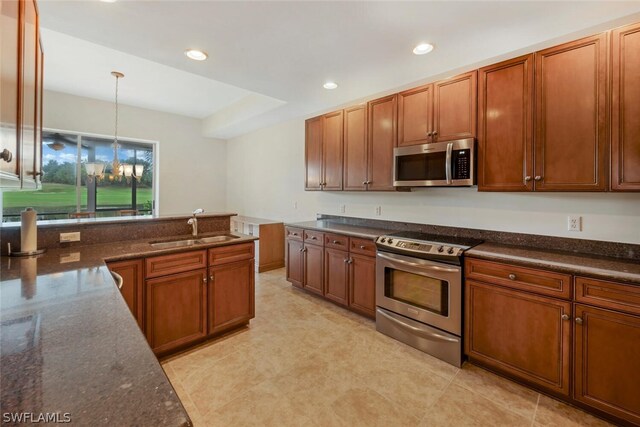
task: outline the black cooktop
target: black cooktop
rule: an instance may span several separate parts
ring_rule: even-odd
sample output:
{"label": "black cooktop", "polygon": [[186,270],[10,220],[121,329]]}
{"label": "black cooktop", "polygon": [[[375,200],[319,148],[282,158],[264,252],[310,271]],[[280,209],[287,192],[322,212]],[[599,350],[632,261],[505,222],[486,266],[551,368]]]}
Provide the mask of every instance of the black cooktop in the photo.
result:
{"label": "black cooktop", "polygon": [[446,235],[441,235],[431,234],[413,231],[403,231],[401,232],[395,232],[384,236],[391,236],[397,238],[405,238],[429,242],[440,243],[446,245],[455,245],[465,247],[464,250],[480,244],[484,242],[478,239],[468,238]]}

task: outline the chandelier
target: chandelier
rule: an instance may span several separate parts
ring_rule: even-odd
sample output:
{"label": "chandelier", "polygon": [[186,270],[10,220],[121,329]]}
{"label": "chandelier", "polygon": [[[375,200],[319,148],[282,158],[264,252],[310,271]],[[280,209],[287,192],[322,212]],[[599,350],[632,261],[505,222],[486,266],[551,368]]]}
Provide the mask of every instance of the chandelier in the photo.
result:
{"label": "chandelier", "polygon": [[[120,163],[118,153],[119,144],[118,143],[118,121],[119,115],[118,106],[119,108],[118,97],[119,79],[124,77],[123,73],[113,70],[110,74],[116,78],[115,93],[115,120],[114,141],[112,145],[113,149],[113,160],[111,164],[111,171],[107,178],[111,181],[119,181],[124,177],[128,184],[134,177],[138,182],[141,180],[144,169],[144,165],[133,165],[125,163]],[[106,165],[100,162],[89,162],[85,164],[87,176],[87,181],[92,182],[95,178],[97,182],[105,177]]]}

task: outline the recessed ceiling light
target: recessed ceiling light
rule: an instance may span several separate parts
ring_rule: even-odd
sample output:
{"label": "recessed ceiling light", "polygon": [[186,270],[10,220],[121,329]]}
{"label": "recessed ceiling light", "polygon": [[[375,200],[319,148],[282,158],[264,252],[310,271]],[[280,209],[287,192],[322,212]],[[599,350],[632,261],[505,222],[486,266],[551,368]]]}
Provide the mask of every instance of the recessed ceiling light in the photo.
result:
{"label": "recessed ceiling light", "polygon": [[418,45],[413,49],[413,53],[417,55],[422,55],[426,54],[430,52],[434,49],[434,45],[427,43],[422,43]]}
{"label": "recessed ceiling light", "polygon": [[118,0],[99,0],[102,2],[109,3],[113,3],[117,1]]}
{"label": "recessed ceiling light", "polygon": [[203,61],[207,59],[209,55],[205,52],[195,49],[188,49],[185,51],[185,55],[189,58],[198,61]]}
{"label": "recessed ceiling light", "polygon": [[324,88],[329,90],[336,89],[338,86],[335,82],[329,81],[323,85]]}

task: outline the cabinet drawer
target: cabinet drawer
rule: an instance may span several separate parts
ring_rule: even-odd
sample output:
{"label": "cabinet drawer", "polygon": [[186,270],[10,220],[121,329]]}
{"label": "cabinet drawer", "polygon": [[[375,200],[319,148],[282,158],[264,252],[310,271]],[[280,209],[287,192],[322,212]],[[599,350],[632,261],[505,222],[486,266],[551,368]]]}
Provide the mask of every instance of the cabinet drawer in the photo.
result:
{"label": "cabinet drawer", "polygon": [[468,258],[466,261],[466,270],[465,277],[467,278],[500,285],[512,288],[565,299],[571,299],[571,275],[536,269],[516,266],[501,263]]}
{"label": "cabinet drawer", "polygon": [[304,240],[306,244],[311,244],[318,245],[322,246],[324,241],[324,233],[316,231],[310,230],[304,230]]}
{"label": "cabinet drawer", "polygon": [[212,266],[254,258],[254,242],[225,246],[209,249],[209,265]]}
{"label": "cabinet drawer", "polygon": [[576,277],[575,286],[575,298],[577,302],[583,303],[626,312],[633,314],[640,315],[640,286],[628,285],[612,282],[582,277]]}
{"label": "cabinet drawer", "polygon": [[330,234],[326,233],[325,236],[325,247],[334,248],[344,250],[348,250],[349,246],[349,237],[343,235],[335,234]]}
{"label": "cabinet drawer", "polygon": [[296,228],[286,227],[286,237],[287,239],[298,240],[302,241],[303,239],[303,230],[298,228]]}
{"label": "cabinet drawer", "polygon": [[145,263],[146,271],[145,278],[151,278],[203,268],[207,266],[206,250],[193,251],[146,258]]}
{"label": "cabinet drawer", "polygon": [[350,240],[350,252],[365,255],[372,256],[376,256],[376,246],[374,241],[368,239],[364,239],[351,237]]}

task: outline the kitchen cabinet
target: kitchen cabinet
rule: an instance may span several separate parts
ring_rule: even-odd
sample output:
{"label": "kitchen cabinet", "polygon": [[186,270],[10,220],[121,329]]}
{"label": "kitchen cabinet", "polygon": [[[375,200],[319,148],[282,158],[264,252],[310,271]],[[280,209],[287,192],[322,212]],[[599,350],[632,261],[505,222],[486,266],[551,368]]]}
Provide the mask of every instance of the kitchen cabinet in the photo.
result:
{"label": "kitchen cabinet", "polygon": [[363,105],[344,110],[344,163],[343,180],[344,190],[356,190],[365,191],[367,188],[368,176],[368,163],[369,155],[367,133],[367,108]]}
{"label": "kitchen cabinet", "polygon": [[366,256],[351,252],[350,257],[348,277],[349,283],[349,307],[355,311],[370,317],[375,317],[375,283],[376,261],[375,256]]}
{"label": "kitchen cabinet", "polygon": [[164,276],[146,280],[145,286],[146,294],[146,335],[150,346],[156,354],[164,353],[181,348],[189,344],[199,341],[207,336],[207,270],[205,268],[196,270]]}
{"label": "kitchen cabinet", "polygon": [[240,216],[231,218],[231,231],[242,233],[260,238],[255,243],[255,254],[256,268],[258,272],[262,272],[284,267],[285,263],[285,251],[284,226],[282,222],[265,219]]}
{"label": "kitchen cabinet", "polygon": [[21,138],[22,142],[21,157],[21,168],[22,188],[37,188],[36,179],[40,170],[40,165],[36,165],[36,150],[38,146],[36,139],[36,132],[38,117],[37,95],[39,86],[38,77],[38,18],[37,7],[34,0],[25,0],[23,4],[24,11],[22,57],[22,91],[21,116]]}
{"label": "kitchen cabinet", "polygon": [[534,55],[530,54],[481,68],[478,72],[479,87],[478,94],[478,174],[477,179],[479,191],[533,191],[533,104]]}
{"label": "kitchen cabinet", "polygon": [[325,284],[325,297],[341,305],[348,305],[348,264],[350,261],[348,252],[341,250],[329,248],[325,248],[324,252],[325,256],[324,272]]}
{"label": "kitchen cabinet", "polygon": [[0,44],[1,48],[0,75],[0,124],[0,152],[6,150],[0,160],[0,188],[20,188],[20,150],[19,108],[21,61],[19,51],[21,28],[21,2],[3,1],[0,4]]}
{"label": "kitchen cabinet", "polygon": [[514,377],[556,394],[568,396],[570,389],[571,326],[571,302],[536,295],[516,290],[466,279],[466,291],[465,352],[472,360],[507,373]]}
{"label": "kitchen cabinet", "polygon": [[246,323],[255,316],[254,301],[254,278],[253,259],[239,261],[222,264],[210,268],[207,294],[209,299],[208,306],[209,334],[215,334]]}
{"label": "kitchen cabinet", "polygon": [[477,106],[477,73],[476,70],[445,80],[434,83],[433,133],[431,142],[440,142],[468,138],[475,138],[476,134]]}
{"label": "kitchen cabinet", "polygon": [[302,230],[297,229],[293,230],[287,227],[286,254],[286,279],[294,285],[294,286],[302,288],[304,280],[304,272],[303,255],[302,251],[304,247],[301,237],[296,239],[298,233],[302,234]]}
{"label": "kitchen cabinet", "polygon": [[430,84],[398,93],[398,147],[428,143],[433,141],[433,98],[434,84]]}
{"label": "kitchen cabinet", "polygon": [[324,252],[322,246],[318,246],[313,244],[305,243],[302,251],[303,255],[303,275],[304,279],[303,284],[304,289],[320,295],[324,295],[323,268]]}
{"label": "kitchen cabinet", "polygon": [[597,35],[544,50],[535,53],[535,165],[534,186],[536,191],[604,191],[607,187],[607,154],[608,150],[607,109],[607,53],[608,33],[602,33]]}
{"label": "kitchen cabinet", "polygon": [[123,284],[120,290],[123,297],[131,312],[135,318],[140,328],[144,331],[144,271],[143,273],[144,265],[141,259],[106,263],[109,270],[118,274],[123,278]]}
{"label": "kitchen cabinet", "polygon": [[640,191],[640,24],[629,25],[612,31],[612,63],[611,128],[611,189],[615,191]]}
{"label": "kitchen cabinet", "polygon": [[391,191],[395,190],[393,183],[393,168],[394,162],[393,151],[397,144],[397,95],[393,95],[371,101],[367,104],[368,114],[368,164],[367,187],[368,191]]}
{"label": "kitchen cabinet", "polygon": [[342,190],[343,146],[343,114],[342,110],[307,120],[306,125],[305,153],[306,161],[306,190]]}

